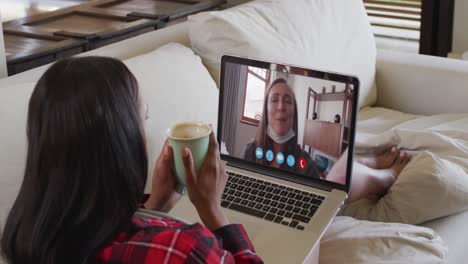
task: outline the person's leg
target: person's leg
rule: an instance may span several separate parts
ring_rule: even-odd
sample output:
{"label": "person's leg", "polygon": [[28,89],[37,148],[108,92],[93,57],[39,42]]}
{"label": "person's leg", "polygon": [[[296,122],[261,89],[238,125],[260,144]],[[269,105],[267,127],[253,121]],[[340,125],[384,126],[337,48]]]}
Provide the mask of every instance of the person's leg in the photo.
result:
{"label": "person's leg", "polygon": [[[389,188],[403,169],[409,162],[411,157],[406,153],[401,153],[394,162],[392,166],[386,169],[379,170],[371,168],[357,162],[353,162],[353,167],[350,190],[348,194],[347,204],[370,195],[376,195],[380,196],[384,195]],[[347,157],[347,150],[346,150],[327,176],[326,179],[332,181],[343,184],[345,184]]]}
{"label": "person's leg", "polygon": [[400,152],[396,146],[389,147],[386,151],[379,155],[362,156],[356,155],[354,157],[354,161],[358,162],[368,167],[375,169],[386,169],[392,166],[395,161],[399,156]]}

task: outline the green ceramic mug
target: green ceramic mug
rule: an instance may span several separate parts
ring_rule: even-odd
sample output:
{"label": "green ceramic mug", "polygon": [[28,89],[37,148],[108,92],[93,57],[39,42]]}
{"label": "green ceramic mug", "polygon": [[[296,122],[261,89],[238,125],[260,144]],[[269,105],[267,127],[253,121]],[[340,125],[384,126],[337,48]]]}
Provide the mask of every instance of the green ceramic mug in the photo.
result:
{"label": "green ceramic mug", "polygon": [[188,123],[178,123],[167,130],[167,135],[169,139],[169,145],[173,148],[174,162],[174,171],[177,182],[176,191],[182,194],[185,193],[185,169],[182,158],[182,148],[186,147],[190,149],[193,158],[195,170],[198,174],[200,168],[208,153],[211,129],[207,124],[186,122]]}

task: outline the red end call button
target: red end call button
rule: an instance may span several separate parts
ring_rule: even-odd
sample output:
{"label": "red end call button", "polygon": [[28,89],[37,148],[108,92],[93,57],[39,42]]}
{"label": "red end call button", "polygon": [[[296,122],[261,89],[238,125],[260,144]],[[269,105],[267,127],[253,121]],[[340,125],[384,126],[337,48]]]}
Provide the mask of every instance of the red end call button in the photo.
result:
{"label": "red end call button", "polygon": [[298,161],[298,165],[300,169],[304,170],[307,166],[307,163],[305,158],[301,157]]}

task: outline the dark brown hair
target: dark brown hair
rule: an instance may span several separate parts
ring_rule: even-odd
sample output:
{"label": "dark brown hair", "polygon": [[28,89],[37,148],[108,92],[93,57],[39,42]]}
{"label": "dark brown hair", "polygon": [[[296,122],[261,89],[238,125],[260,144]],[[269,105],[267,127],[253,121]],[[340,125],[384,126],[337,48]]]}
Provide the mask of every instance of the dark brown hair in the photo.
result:
{"label": "dark brown hair", "polygon": [[63,60],[52,65],[39,80],[30,98],[27,125],[28,150],[23,182],[21,188],[7,220],[1,241],[1,248],[6,259],[13,263],[37,263],[41,264],[68,263],[94,263],[96,254],[120,232],[129,225],[143,193],[147,175],[147,157],[140,113],[138,85],[133,75],[123,63],[115,59],[100,57],[83,57]]}
{"label": "dark brown hair", "polygon": [[[268,104],[270,93],[275,84],[287,84],[286,80],[282,78],[276,78],[270,85],[265,94],[263,106],[262,117],[258,126],[255,139],[257,148],[258,146],[265,150],[272,148],[272,140],[268,137],[267,132],[268,122]],[[294,110],[293,130],[296,135],[285,144],[287,144],[286,153],[293,153],[295,148],[297,144],[298,130],[298,121],[297,102],[295,96],[293,92]],[[257,163],[265,164],[265,165],[270,163],[263,159],[256,159]]]}

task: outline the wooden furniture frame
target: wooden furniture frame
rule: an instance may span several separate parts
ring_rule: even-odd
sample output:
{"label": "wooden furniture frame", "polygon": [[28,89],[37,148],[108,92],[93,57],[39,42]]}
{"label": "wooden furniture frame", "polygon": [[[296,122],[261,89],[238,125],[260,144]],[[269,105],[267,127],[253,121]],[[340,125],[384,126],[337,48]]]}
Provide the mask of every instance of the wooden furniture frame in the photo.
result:
{"label": "wooden furniture frame", "polygon": [[92,6],[99,8],[106,8],[112,10],[128,11],[127,15],[133,17],[151,19],[157,19],[166,22],[174,20],[203,11],[218,7],[226,2],[226,0],[158,0],[160,1],[152,0],[99,0],[93,2]]}
{"label": "wooden furniture frame", "polygon": [[[329,93],[324,92],[320,93],[309,87],[307,94],[307,104],[304,128],[304,134],[302,147],[305,151],[307,147],[310,155],[312,149],[320,151],[334,158],[339,158],[339,157],[349,144],[348,138],[352,106],[353,91],[348,83],[343,92],[337,92],[333,91]],[[312,97],[314,99],[313,112],[316,112],[320,102],[327,101],[343,101],[343,105],[342,118],[340,123],[336,123],[318,120],[313,120],[309,118],[311,99]]]}
{"label": "wooden furniture frame", "polygon": [[[7,66],[9,75],[12,75],[21,72],[64,58],[86,51],[86,46],[87,42],[84,40],[73,39],[57,36],[49,32],[39,32],[32,30],[28,32],[19,32],[6,29],[4,32]],[[14,46],[19,42],[19,47]]]}
{"label": "wooden furniture frame", "polygon": [[211,9],[224,4],[226,0],[95,0],[81,4],[29,17],[17,19],[3,24],[5,37],[8,71],[9,75],[11,75],[52,62],[56,60],[94,49],[164,27],[169,22],[184,18],[188,15],[205,10]]}

